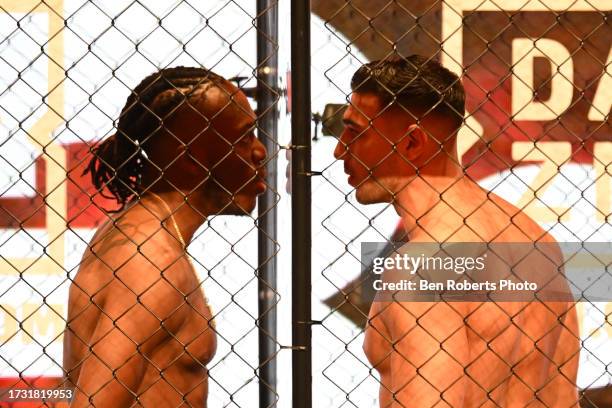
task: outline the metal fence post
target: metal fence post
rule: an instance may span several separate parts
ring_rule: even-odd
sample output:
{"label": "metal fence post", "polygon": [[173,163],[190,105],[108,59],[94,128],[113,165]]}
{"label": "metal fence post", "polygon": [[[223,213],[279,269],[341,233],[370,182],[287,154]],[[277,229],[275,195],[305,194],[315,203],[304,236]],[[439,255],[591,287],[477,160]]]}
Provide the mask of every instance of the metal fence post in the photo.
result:
{"label": "metal fence post", "polygon": [[291,56],[292,152],[292,321],[292,376],[293,408],[308,408],[312,406],[311,301],[311,188],[310,171],[311,137],[310,48],[310,0],[294,0],[291,5]]}
{"label": "metal fence post", "polygon": [[[276,384],[277,367],[276,363],[277,343],[277,312],[276,308],[277,298],[277,205],[277,159],[275,157],[267,163],[267,179],[268,189],[259,197],[258,206],[258,278],[258,306],[259,370],[259,407],[275,407],[277,399]],[[259,136],[269,155],[273,155],[278,145],[278,120],[277,103],[279,96],[277,91],[278,65],[278,3],[274,0],[257,0],[257,77],[258,81],[256,94]]]}

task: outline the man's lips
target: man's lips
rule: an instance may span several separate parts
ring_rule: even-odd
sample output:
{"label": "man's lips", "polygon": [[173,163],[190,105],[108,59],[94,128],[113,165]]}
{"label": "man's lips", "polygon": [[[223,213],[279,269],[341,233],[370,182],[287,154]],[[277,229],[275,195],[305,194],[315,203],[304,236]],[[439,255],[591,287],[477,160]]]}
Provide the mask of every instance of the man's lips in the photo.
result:
{"label": "man's lips", "polygon": [[267,190],[267,186],[263,180],[258,180],[255,184],[255,189],[257,194],[261,194],[265,192]]}
{"label": "man's lips", "polygon": [[348,180],[347,181],[349,185],[353,186],[352,182],[354,179],[354,177],[351,172],[347,165],[345,163],[344,167],[344,171],[347,176],[348,176]]}
{"label": "man's lips", "polygon": [[267,188],[265,181],[267,177],[267,171],[264,169],[259,169],[256,176],[255,181],[255,187],[257,194],[261,194],[265,192]]}

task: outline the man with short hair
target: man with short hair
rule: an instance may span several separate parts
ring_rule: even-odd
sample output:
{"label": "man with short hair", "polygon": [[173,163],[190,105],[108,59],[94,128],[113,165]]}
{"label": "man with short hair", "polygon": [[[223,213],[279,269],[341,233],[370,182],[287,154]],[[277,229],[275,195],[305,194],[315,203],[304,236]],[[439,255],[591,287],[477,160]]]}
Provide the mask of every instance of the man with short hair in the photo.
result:
{"label": "man with short hair", "polygon": [[[458,77],[434,61],[415,55],[405,58],[396,57],[364,64],[353,76],[351,101],[343,117],[345,127],[334,153],[336,158],[343,161],[349,184],[355,188],[357,200],[363,204],[391,202],[401,218],[411,243],[471,242],[500,243],[532,242],[547,243],[558,249],[553,238],[521,211],[496,195],[483,189],[464,174],[457,155],[456,138],[464,116],[464,91]],[[369,360],[380,374],[380,407],[387,407],[554,407],[572,407],[578,404],[576,383],[579,343],[576,313],[571,302],[428,302],[406,301],[380,297],[372,303],[363,347]],[[538,275],[538,267],[530,272]]]}
{"label": "man with short hair", "polygon": [[215,353],[216,341],[212,314],[186,250],[195,232],[209,216],[219,214],[248,215],[255,207],[257,195],[265,191],[263,164],[267,151],[254,134],[256,117],[244,94],[225,79],[205,69],[179,67],[160,70],[144,79],[131,93],[118,121],[117,133],[95,148],[88,170],[99,193],[108,190],[121,206],[95,234],[85,254],[70,289],[67,327],[64,336],[64,368],[69,382],[76,388],[72,407],[149,407],[206,406],[208,376],[206,366]]}

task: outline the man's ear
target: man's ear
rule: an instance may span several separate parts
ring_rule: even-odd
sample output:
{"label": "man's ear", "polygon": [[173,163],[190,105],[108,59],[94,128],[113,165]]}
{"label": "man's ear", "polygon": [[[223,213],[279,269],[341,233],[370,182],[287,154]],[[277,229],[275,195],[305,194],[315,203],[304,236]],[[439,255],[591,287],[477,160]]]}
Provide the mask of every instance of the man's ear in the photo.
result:
{"label": "man's ear", "polygon": [[416,161],[420,157],[424,154],[426,149],[427,143],[429,138],[421,126],[417,124],[412,124],[407,128],[405,139],[406,137],[407,143],[402,144],[404,145],[403,153],[404,157],[412,162]]}

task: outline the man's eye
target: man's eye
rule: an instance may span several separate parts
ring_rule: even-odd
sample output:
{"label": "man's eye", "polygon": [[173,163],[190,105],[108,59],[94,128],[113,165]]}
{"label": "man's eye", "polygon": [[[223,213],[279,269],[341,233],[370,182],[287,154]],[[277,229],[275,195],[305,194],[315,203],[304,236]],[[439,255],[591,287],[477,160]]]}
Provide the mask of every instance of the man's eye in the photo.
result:
{"label": "man's eye", "polygon": [[253,141],[255,137],[255,133],[256,129],[255,127],[252,127],[244,133],[243,137],[240,140],[240,142],[245,144]]}
{"label": "man's eye", "polygon": [[240,138],[240,139],[238,142],[239,144],[244,145],[250,144],[252,140],[253,136],[252,134],[247,134]]}

